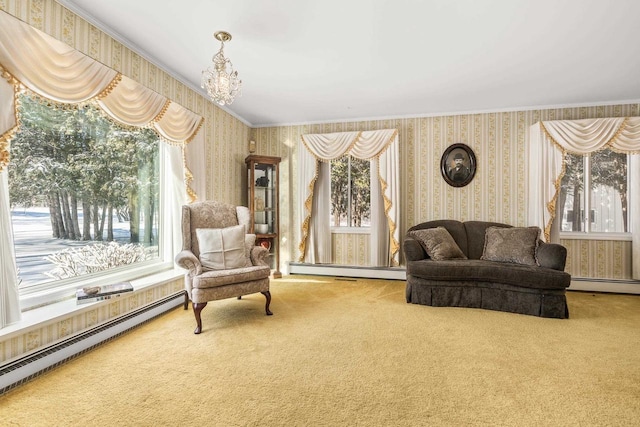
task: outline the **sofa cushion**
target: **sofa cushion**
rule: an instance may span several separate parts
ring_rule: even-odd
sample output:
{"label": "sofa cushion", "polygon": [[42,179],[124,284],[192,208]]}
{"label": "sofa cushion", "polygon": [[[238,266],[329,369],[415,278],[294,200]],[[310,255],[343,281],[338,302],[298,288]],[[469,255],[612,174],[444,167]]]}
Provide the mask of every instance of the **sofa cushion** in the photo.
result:
{"label": "sofa cushion", "polygon": [[255,281],[267,278],[271,275],[271,270],[269,266],[252,266],[229,270],[213,270],[204,272],[200,275],[194,277],[193,284],[193,288],[203,289],[208,288],[212,288],[232,284]]}
{"label": "sofa cushion", "polygon": [[218,270],[234,269],[249,266],[251,262],[247,252],[247,246],[245,240],[245,235],[246,231],[244,225],[239,225],[235,226],[222,228],[200,228],[196,229],[196,234],[200,251],[200,261],[205,269]]}
{"label": "sofa cushion", "polygon": [[483,260],[539,266],[536,256],[536,251],[541,231],[539,227],[514,227],[510,228],[490,227],[486,230],[484,250],[481,259]]}
{"label": "sofa cushion", "polygon": [[484,260],[452,260],[436,261],[429,259],[407,262],[407,275],[419,277],[428,280],[432,280],[452,282],[459,281],[475,281],[500,283],[535,289],[563,289],[569,287],[571,283],[571,275],[565,272],[537,266],[511,263],[502,263]]}
{"label": "sofa cushion", "polygon": [[458,259],[467,259],[467,258],[458,246],[449,232],[443,227],[425,229],[410,231],[409,235],[418,241],[424,248],[429,257],[435,260]]}

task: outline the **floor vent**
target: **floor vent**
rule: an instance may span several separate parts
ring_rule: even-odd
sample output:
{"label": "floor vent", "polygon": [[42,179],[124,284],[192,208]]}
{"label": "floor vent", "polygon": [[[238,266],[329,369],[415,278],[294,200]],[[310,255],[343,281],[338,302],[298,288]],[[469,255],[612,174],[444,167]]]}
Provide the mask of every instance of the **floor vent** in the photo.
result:
{"label": "floor vent", "polygon": [[148,322],[168,311],[176,307],[184,304],[184,291],[166,297],[151,304],[73,336],[30,354],[0,366],[0,395],[5,393],[62,364],[91,350],[104,343],[116,338],[132,329]]}

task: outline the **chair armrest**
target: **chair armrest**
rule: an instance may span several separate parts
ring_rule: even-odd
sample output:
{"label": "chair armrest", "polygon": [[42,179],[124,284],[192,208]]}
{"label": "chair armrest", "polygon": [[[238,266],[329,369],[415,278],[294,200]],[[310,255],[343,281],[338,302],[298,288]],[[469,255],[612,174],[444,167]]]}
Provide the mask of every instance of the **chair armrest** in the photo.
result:
{"label": "chair armrest", "polygon": [[269,250],[261,246],[254,246],[251,251],[250,255],[251,261],[254,266],[269,266],[266,260]]}
{"label": "chair armrest", "polygon": [[404,251],[405,257],[405,261],[413,261],[420,260],[428,258],[428,256],[419,242],[414,239],[410,237],[405,237],[403,244]]}
{"label": "chair armrest", "polygon": [[191,251],[187,250],[183,250],[177,254],[175,258],[175,262],[181,267],[189,271],[190,276],[198,275],[202,273],[202,265],[197,257]]}
{"label": "chair armrest", "polygon": [[567,252],[566,248],[559,244],[539,242],[536,255],[538,262],[541,267],[549,268],[561,271],[564,271],[566,262]]}

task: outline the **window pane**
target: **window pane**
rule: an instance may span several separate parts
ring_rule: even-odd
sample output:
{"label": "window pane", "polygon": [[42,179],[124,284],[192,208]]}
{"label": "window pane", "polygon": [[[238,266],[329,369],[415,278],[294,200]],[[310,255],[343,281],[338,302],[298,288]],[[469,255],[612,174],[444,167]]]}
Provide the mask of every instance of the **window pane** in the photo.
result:
{"label": "window pane", "polygon": [[346,156],[331,162],[331,226],[336,227],[370,227],[370,161],[353,158]]}
{"label": "window pane", "polygon": [[357,227],[370,226],[370,161],[353,158],[351,160],[351,172],[350,225],[352,227]]}
{"label": "window pane", "polygon": [[597,232],[626,232],[628,206],[627,195],[627,155],[606,149],[591,154],[590,199],[590,216],[589,221],[590,231]]}
{"label": "window pane", "polygon": [[344,157],[331,161],[331,221],[331,226],[348,226],[348,220],[349,186],[349,157]]}
{"label": "window pane", "polygon": [[21,95],[19,111],[20,127],[11,144],[11,162],[9,166],[9,185],[16,257],[22,287],[100,271],[159,257],[159,156],[157,135],[149,129],[123,128],[106,118],[100,110],[92,107],[75,108],[47,103]]}
{"label": "window pane", "polygon": [[561,183],[561,191],[558,200],[558,205],[562,210],[562,216],[561,231],[583,231],[584,207],[584,188],[583,184],[584,174],[584,160],[583,156],[568,154],[566,160],[565,173]]}

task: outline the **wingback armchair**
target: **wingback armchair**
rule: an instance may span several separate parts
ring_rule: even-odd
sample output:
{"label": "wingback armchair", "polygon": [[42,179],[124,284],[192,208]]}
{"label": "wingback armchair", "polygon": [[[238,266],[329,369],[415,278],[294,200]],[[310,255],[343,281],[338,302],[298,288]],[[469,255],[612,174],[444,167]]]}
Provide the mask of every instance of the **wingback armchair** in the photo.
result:
{"label": "wingback armchair", "polygon": [[182,227],[183,249],[176,256],[175,260],[178,265],[188,270],[185,275],[185,299],[184,308],[188,310],[188,303],[191,299],[197,326],[193,333],[198,334],[202,331],[201,310],[211,301],[235,297],[239,299],[244,295],[260,292],[266,297],[265,311],[268,316],[272,314],[269,308],[271,297],[269,287],[270,268],[265,259],[269,250],[255,244],[255,234],[246,234],[250,226],[250,212],[248,208],[214,201],[204,201],[182,206]]}

